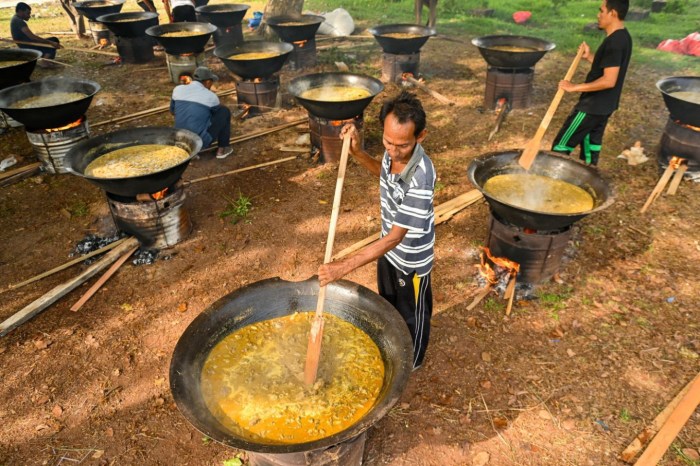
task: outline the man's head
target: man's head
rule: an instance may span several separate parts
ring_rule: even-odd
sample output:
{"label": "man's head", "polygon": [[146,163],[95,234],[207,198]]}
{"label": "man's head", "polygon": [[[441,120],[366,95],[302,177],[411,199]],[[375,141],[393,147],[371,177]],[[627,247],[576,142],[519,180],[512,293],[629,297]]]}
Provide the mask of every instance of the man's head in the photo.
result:
{"label": "man's head", "polygon": [[426,135],[426,116],[421,103],[416,96],[403,90],[400,95],[392,100],[385,103],[380,112],[380,121],[383,126],[383,143],[392,160],[404,163],[409,160],[417,143],[422,142]]}
{"label": "man's head", "polygon": [[27,4],[23,2],[19,2],[16,6],[15,9],[16,15],[21,18],[27,20],[30,18],[31,14],[31,7]]}
{"label": "man's head", "polygon": [[218,76],[212,72],[209,68],[205,67],[197,67],[193,74],[193,79],[202,83],[207,89],[212,86],[213,82],[218,81]]}
{"label": "man's head", "polygon": [[629,7],[629,0],[602,0],[598,15],[598,25],[601,29],[605,29],[613,23],[624,21]]}

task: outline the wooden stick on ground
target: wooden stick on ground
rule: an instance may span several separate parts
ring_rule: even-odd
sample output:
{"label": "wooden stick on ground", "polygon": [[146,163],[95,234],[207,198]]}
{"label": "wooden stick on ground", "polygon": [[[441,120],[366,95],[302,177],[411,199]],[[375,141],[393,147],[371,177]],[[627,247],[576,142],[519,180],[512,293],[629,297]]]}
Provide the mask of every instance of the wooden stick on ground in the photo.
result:
{"label": "wooden stick on ground", "polygon": [[649,207],[659,196],[665,188],[671,177],[675,169],[674,164],[670,163],[666,169],[659,180],[645,203],[639,212],[644,213]]}
{"label": "wooden stick on ground", "polygon": [[93,286],[89,288],[87,292],[69,309],[73,312],[78,311],[106,282],[140,246],[137,245],[122,255],[103,275]]}
{"label": "wooden stick on ground", "polygon": [[233,170],[222,173],[215,174],[191,180],[183,182],[187,185],[221,177],[243,172],[255,169],[273,165],[292,160],[296,160],[298,158],[296,156],[292,156],[283,159],[267,162],[243,168]]}
{"label": "wooden stick on ground", "polygon": [[700,403],[700,377],[696,376],[692,382],[687,392],[681,399],[678,404],[673,410],[664,424],[635,464],[635,466],[655,466],[661,459],[668,448],[691,416]]}
{"label": "wooden stick on ground", "polygon": [[672,412],[683,398],[689,390],[692,384],[696,379],[700,378],[700,373],[695,378],[688,383],[676,396],[657,416],[649,425],[645,427],[625,449],[620,455],[620,459],[627,463],[631,463],[636,456],[643,448],[646,444],[662,427],[668,419]]}
{"label": "wooden stick on ground", "polygon": [[456,104],[455,103],[443,95],[433,90],[423,83],[417,80],[409,73],[404,73],[402,76],[403,79],[407,81],[425,91],[442,103],[452,106]]}
{"label": "wooden stick on ground", "polygon": [[[529,170],[539,151],[542,139],[549,125],[549,124],[561,101],[565,92],[564,90],[558,89],[553,100],[550,105],[535,135],[527,144],[518,160],[519,164],[526,170]],[[579,47],[578,51],[564,78],[567,82],[571,80],[577,68],[583,53],[583,48]]]}
{"label": "wooden stick on ground", "polygon": [[488,284],[488,285],[476,294],[472,302],[467,306],[466,311],[470,311],[476,307],[490,292],[492,288],[492,284]]}
{"label": "wooden stick on ground", "polygon": [[31,171],[37,168],[40,168],[41,164],[40,162],[35,162],[28,165],[4,172],[0,173],[0,181],[1,181],[7,178],[10,178],[18,174],[24,173],[26,171]]}
{"label": "wooden stick on ground", "polygon": [[58,285],[48,292],[25,307],[0,324],[0,337],[4,336],[11,331],[37,315],[64,296],[106,268],[120,257],[126,251],[138,245],[138,239],[131,237],[112,250],[104,257],[90,266],[77,276],[65,283]]}
{"label": "wooden stick on ground", "polygon": [[74,66],[63,62],[51,59],[41,57],[40,60],[46,61],[52,63],[53,63],[66,67],[72,67]]}
{"label": "wooden stick on ground", "polygon": [[[233,145],[239,143],[244,142],[248,140],[253,139],[289,128],[296,126],[303,123],[308,122],[308,118],[304,118],[287,123],[254,133],[243,136],[234,137],[230,139],[229,143]],[[216,143],[201,151],[200,153],[205,153],[217,148],[217,144]]]}
{"label": "wooden stick on ground", "polygon": [[515,287],[517,278],[517,274],[512,274],[510,278],[504,294],[504,296],[508,301],[506,309],[506,316],[510,316],[514,299],[515,293]]}
{"label": "wooden stick on ground", "polygon": [[[304,378],[305,385],[313,385],[316,379],[320,355],[324,324],[323,313],[324,301],[325,303],[326,286],[320,286],[319,291],[316,311],[310,332],[305,365]],[[351,140],[350,136],[346,136],[343,141],[335,192],[324,259],[324,264],[331,262],[336,227],[340,206],[345,175]]]}
{"label": "wooden stick on ground", "polygon": [[81,256],[61,265],[40,274],[36,276],[14,285],[9,285],[8,290],[17,289],[66,269],[74,265],[82,262],[91,257],[108,251],[114,248],[126,240],[126,238],[122,238],[101,248]]}
{"label": "wooden stick on ground", "polygon": [[682,163],[680,167],[677,169],[673,178],[669,185],[669,187],[667,191],[667,195],[675,195],[679,186],[688,167],[686,163]]}

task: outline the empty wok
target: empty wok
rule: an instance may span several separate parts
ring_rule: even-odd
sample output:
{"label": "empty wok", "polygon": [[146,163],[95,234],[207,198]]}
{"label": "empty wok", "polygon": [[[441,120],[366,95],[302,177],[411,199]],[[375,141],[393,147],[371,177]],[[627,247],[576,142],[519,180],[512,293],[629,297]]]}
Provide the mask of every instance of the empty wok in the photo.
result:
{"label": "empty wok", "polygon": [[139,37],[144,36],[147,28],[158,24],[158,14],[154,12],[130,12],[128,13],[116,13],[99,16],[97,20],[105,25],[115,36],[124,37]]}
{"label": "empty wok", "polygon": [[[410,54],[418,52],[431,36],[436,35],[436,29],[413,24],[392,24],[388,25],[380,25],[368,30],[376,39],[384,53],[397,54]],[[393,33],[416,34],[420,37],[402,38],[390,37],[386,35]]]}
{"label": "empty wok", "polygon": [[312,310],[316,307],[319,288],[316,277],[302,282],[290,282],[275,278],[264,280],[244,287],[220,299],[195,318],[180,338],[173,352],[170,368],[170,387],[175,401],[181,413],[194,427],[207,436],[228,446],[249,451],[276,454],[303,452],[329,447],[358,436],[384,416],[398,400],[408,380],[412,367],[412,347],[411,338],[406,325],[397,310],[383,298],[365,287],[345,280],[340,280],[328,285],[324,311],[349,322],[366,333],[379,348],[385,367],[384,382],[376,403],[364,417],[345,430],[325,438],[301,444],[275,444],[251,441],[237,435],[226,428],[211,414],[202,397],[200,377],[203,365],[209,353],[216,344],[229,334],[254,323],[299,312]]}
{"label": "empty wok", "polygon": [[99,16],[120,12],[126,0],[88,0],[84,1],[79,1],[72,4],[78,12],[92,21],[96,21]]}
{"label": "empty wok", "polygon": [[[202,140],[198,135],[188,130],[169,127],[144,127],[124,129],[105,134],[79,142],[66,153],[64,163],[68,172],[84,178],[109,193],[129,197],[144,193],[152,194],[171,186],[180,179],[192,158],[198,153],[202,146]],[[125,178],[99,178],[86,175],[84,170],[92,161],[109,152],[128,147],[142,144],[158,144],[176,146],[188,151],[189,157],[177,165],[166,169],[140,176]]]}
{"label": "empty wok", "polygon": [[[0,91],[0,109],[29,129],[39,129],[56,128],[66,125],[75,121],[85,114],[94,96],[101,88],[99,84],[88,80],[69,77],[51,77],[38,81],[11,86]],[[76,92],[85,94],[84,98],[71,102],[49,106],[33,108],[11,108],[17,102],[28,98],[47,94],[54,92]]]}
{"label": "empty wok", "polygon": [[[241,45],[233,44],[229,44],[218,46],[214,51],[214,55],[220,59],[231,72],[245,79],[263,78],[268,77],[280,70],[286,61],[293,49],[293,45],[282,42],[267,42],[257,41],[255,42],[249,42]],[[277,55],[267,58],[251,60],[238,60],[231,57],[237,54],[248,53],[259,53],[262,52],[270,52],[277,53]]]}
{"label": "empty wok", "polygon": [[[307,14],[295,17],[281,15],[268,18],[264,18],[265,23],[269,25],[275,32],[279,36],[282,41],[290,43],[294,42],[310,40],[314,37],[321,24],[326,19],[321,16]],[[284,24],[286,23],[296,23],[294,24]]]}
{"label": "empty wok", "polygon": [[[313,115],[322,118],[333,120],[343,120],[353,118],[361,114],[375,96],[383,90],[384,86],[378,79],[368,76],[350,73],[335,72],[331,73],[322,73],[300,76],[292,79],[287,89],[307,111]],[[311,100],[300,96],[306,91],[325,86],[342,86],[363,88],[370,92],[370,97],[342,102]]]}
{"label": "empty wok", "polygon": [[660,80],[656,84],[657,88],[661,91],[663,98],[672,119],[693,126],[700,126],[700,104],[677,98],[673,94],[677,92],[692,92],[697,93],[700,97],[700,76],[688,76],[684,77],[671,77]]}
{"label": "empty wok", "polygon": [[[155,39],[164,48],[166,53],[176,55],[202,52],[212,35],[218,28],[210,23],[186,22],[175,23],[152,26],[146,29],[145,33]],[[167,37],[162,34],[177,32],[185,31],[198,33],[197,35],[177,37]]]}
{"label": "empty wok", "polygon": [[[29,79],[37,63],[37,59],[41,57],[42,53],[36,50],[19,49],[6,49],[0,50],[0,89],[2,89],[29,81]],[[23,61],[23,63],[16,64],[11,66],[3,67],[2,64],[3,61]]]}
{"label": "empty wok", "polygon": [[[615,201],[611,186],[600,174],[597,168],[582,164],[570,157],[553,152],[540,151],[528,172],[517,163],[521,153],[520,149],[508,151],[487,153],[476,158],[469,165],[467,174],[470,181],[484,196],[494,212],[507,223],[520,227],[543,231],[560,230],[589,215],[607,208]],[[487,180],[498,174],[525,173],[540,175],[570,183],[583,189],[593,197],[594,208],[586,212],[567,214],[554,214],[530,210],[502,202],[490,195],[483,187]]]}
{"label": "empty wok", "polygon": [[[478,48],[481,54],[488,64],[500,68],[529,68],[534,66],[547,52],[552,50],[556,47],[554,43],[534,37],[514,35],[491,35],[472,39],[472,44]],[[530,48],[535,50],[524,52],[517,52],[494,49],[493,46],[509,46]]]}

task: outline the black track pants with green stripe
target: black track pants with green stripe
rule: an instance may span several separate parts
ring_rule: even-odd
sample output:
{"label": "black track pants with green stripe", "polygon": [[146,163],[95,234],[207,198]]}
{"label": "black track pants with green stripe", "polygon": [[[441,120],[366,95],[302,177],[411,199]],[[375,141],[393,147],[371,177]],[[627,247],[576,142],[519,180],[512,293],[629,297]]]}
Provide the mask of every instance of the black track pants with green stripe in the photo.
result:
{"label": "black track pants with green stripe", "polygon": [[553,151],[569,154],[575,150],[576,146],[580,146],[580,159],[588,164],[597,165],[602,145],[602,139],[610,115],[592,115],[574,109],[568,117],[555,139],[552,146]]}

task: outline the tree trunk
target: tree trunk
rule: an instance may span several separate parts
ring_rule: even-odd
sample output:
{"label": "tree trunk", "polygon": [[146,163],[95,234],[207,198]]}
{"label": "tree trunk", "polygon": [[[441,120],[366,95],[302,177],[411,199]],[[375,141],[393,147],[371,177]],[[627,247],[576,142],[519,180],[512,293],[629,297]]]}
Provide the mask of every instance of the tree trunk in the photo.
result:
{"label": "tree trunk", "polygon": [[266,18],[282,15],[291,16],[300,16],[303,8],[304,0],[268,0],[264,10],[263,21],[258,32],[267,40],[277,40],[278,38],[274,32],[265,23]]}

